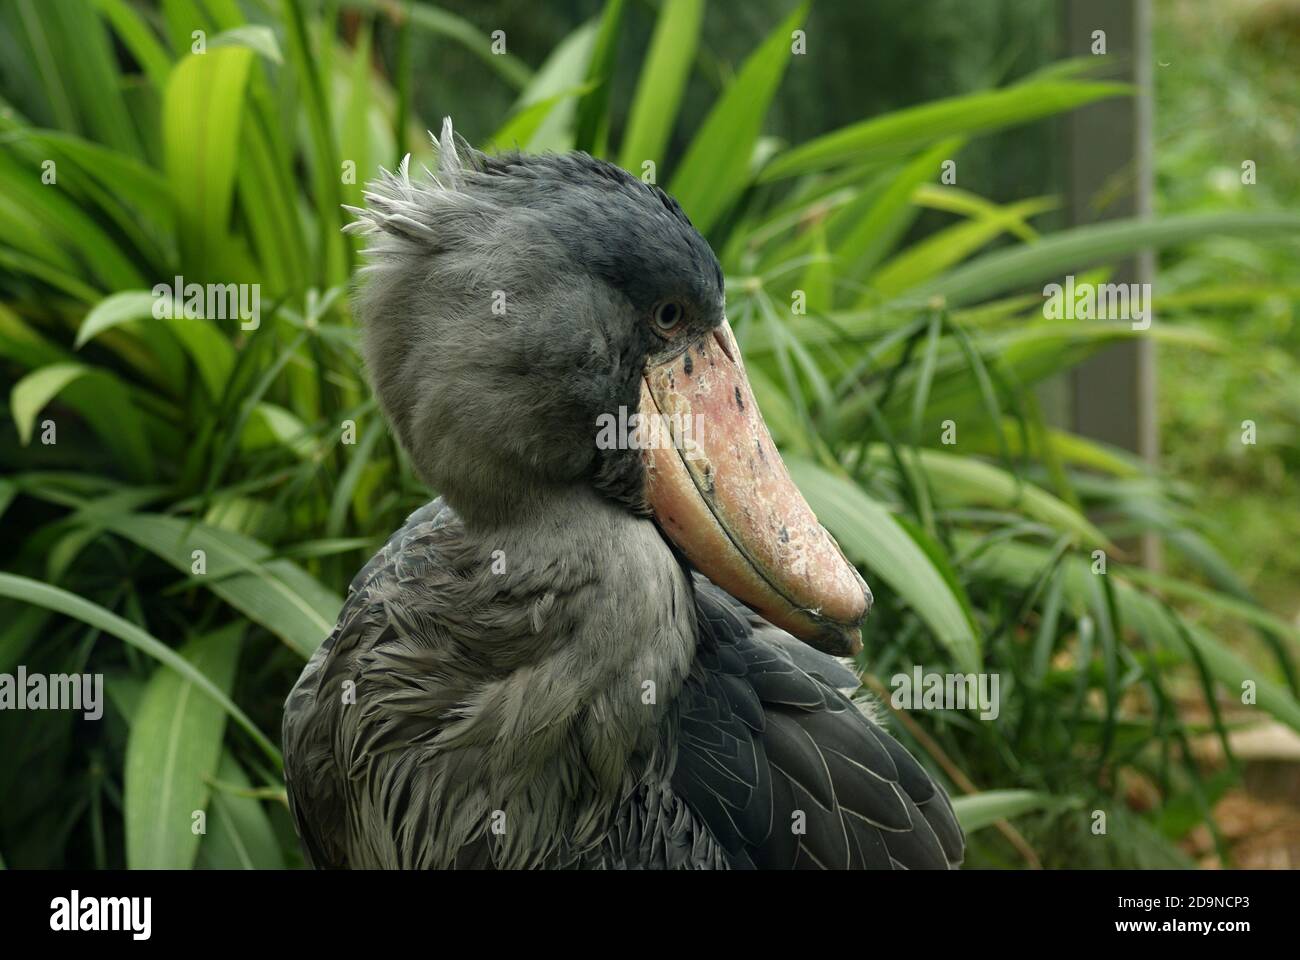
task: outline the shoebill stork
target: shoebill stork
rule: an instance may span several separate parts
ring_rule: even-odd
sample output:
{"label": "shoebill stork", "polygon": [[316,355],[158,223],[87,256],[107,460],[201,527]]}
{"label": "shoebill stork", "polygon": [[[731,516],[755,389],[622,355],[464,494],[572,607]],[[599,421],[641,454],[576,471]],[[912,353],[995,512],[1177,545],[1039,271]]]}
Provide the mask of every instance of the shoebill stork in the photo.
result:
{"label": "shoebill stork", "polygon": [[724,310],[723,276],[716,257],[676,202],[661,190],[587,154],[485,156],[444,125],[434,171],[410,177],[406,163],[371,184],[352,228],[370,238],[358,307],[365,359],[379,402],[419,476],[442,495],[410,517],[354,579],[336,627],[311,659],[287,700],[283,732],[289,802],[307,858],[317,868],[615,867],[620,868],[945,868],[961,861],[964,840],[947,797],[913,758],[846,695],[859,681],[838,657],[856,651],[871,592],[795,488],[761,418]]}

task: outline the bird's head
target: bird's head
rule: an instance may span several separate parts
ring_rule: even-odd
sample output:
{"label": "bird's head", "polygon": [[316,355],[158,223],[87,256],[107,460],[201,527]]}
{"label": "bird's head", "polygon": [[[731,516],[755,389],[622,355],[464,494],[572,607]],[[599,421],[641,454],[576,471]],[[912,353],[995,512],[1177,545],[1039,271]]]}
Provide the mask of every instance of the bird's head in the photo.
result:
{"label": "bird's head", "polygon": [[438,140],[436,169],[412,178],[406,164],[372,182],[349,230],[368,234],[366,280],[357,299],[365,357],[379,400],[418,473],[471,524],[500,524],[548,491],[584,484],[639,514],[648,514],[697,569],[773,622],[830,653],[855,651],[871,593],[796,489],[762,421],[727,319],[722,272],[714,254],[675,201],[661,190],[587,154],[486,156],[456,137],[447,121]]}

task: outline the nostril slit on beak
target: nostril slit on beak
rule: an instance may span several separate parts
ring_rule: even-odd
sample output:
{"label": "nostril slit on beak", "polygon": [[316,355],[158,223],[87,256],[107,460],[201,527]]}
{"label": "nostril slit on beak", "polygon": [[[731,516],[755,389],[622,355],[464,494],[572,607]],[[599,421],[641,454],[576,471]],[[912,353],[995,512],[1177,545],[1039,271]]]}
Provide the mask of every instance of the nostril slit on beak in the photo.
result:
{"label": "nostril slit on beak", "polygon": [[721,328],[713,330],[713,335],[723,352],[731,362],[735,363],[736,358],[733,353],[729,342],[729,338],[723,330]]}

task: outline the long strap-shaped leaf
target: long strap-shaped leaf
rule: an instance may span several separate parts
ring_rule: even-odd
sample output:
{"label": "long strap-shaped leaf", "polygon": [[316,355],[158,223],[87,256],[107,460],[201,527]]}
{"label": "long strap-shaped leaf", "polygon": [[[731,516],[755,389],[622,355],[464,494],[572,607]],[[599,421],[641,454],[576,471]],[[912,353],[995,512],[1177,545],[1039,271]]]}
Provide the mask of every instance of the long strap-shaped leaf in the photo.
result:
{"label": "long strap-shaped leaf", "polygon": [[[208,809],[211,787],[221,756],[226,716],[218,704],[194,694],[194,683],[170,670],[159,668],[147,683],[132,719],[124,767],[124,815],[128,866],[134,869],[188,869],[193,866],[204,831],[195,832],[192,818]],[[191,639],[178,653],[219,688],[228,690],[235,676],[244,624],[234,623],[212,634]]]}
{"label": "long strap-shaped leaf", "polygon": [[935,295],[943,296],[950,306],[967,305],[1003,292],[1105,262],[1117,260],[1144,248],[1158,248],[1217,234],[1247,236],[1255,239],[1300,233],[1300,214],[1262,211],[1257,212],[1180,215],[1146,220],[1127,219],[1080,227],[1045,238],[1032,245],[1003,249],[977,258],[907,293],[921,301]]}
{"label": "long strap-shaped leaf", "polygon": [[791,34],[803,21],[808,9],[805,2],[776,27],[760,47],[749,57],[704,121],[671,181],[670,190],[701,232],[706,233],[718,222],[749,183],[748,169],[766,112],[783,75],[791,54]]}
{"label": "long strap-shaped leaf", "polygon": [[202,673],[175,651],[145,631],[101,606],[69,592],[33,579],[0,572],[0,596],[46,608],[79,620],[115,636],[171,668],[191,682],[221,706],[277,765],[282,765],[281,754],[271,741],[232,700],[219,689]]}
{"label": "long strap-shaped leaf", "polygon": [[863,564],[896,591],[932,629],[938,642],[948,649],[963,671],[977,672],[982,659],[981,642],[961,600],[928,555],[890,513],[847,478],[835,475],[810,462],[792,457],[786,461],[792,475],[823,524],[834,534],[847,556]]}

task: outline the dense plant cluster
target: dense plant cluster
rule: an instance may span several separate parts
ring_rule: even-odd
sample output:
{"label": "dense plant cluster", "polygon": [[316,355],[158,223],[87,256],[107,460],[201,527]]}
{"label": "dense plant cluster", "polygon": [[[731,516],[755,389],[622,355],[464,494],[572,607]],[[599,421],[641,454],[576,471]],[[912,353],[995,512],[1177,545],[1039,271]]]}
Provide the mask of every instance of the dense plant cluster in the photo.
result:
{"label": "dense plant cluster", "polygon": [[[410,115],[409,44],[432,34],[480,54],[519,94],[489,147],[590,150],[666,186],[718,251],[727,276],[728,308],[762,410],[807,498],[876,592],[861,665],[869,690],[910,669],[998,673],[1003,706],[995,720],[956,710],[897,717],[891,726],[957,796],[968,827],[971,865],[1139,865],[1183,863],[1173,841],[1208,815],[1212,790],[1192,762],[1189,739],[1263,713],[1300,730],[1300,704],[1286,651],[1297,631],[1244,598],[1137,570],[1117,541],[1151,528],[1204,564],[1217,561],[1189,531],[1187,494],[1125,457],[1044,422],[1032,388],[1115,341],[1148,335],[1183,350],[1222,349],[1213,337],[1185,326],[1045,318],[1040,287],[1070,272],[1101,280],[1108,264],[1135,251],[1213,234],[1258,243],[1300,229],[1300,217],[1258,210],[1213,212],[1041,234],[1032,222],[1055,205],[1043,196],[999,206],[940,177],[969,140],[1128,92],[1067,61],[997,88],[873,117],[797,145],[764,137],[764,118],[787,72],[804,69],[795,39],[807,6],[796,7],[741,64],[678,156],[669,154],[685,83],[696,64],[699,0],[664,0],[624,130],[610,134],[608,84],[626,4],[613,0],[534,71],[461,19],[436,8],[351,0],[328,4],[177,0],[146,8],[121,0],[5,4],[0,159],[0,363],[11,405],[3,442],[0,671],[104,672],[109,705],[99,724],[62,712],[0,715],[0,854],[13,865],[276,866],[300,862],[284,808],[277,741],[282,700],[306,658],[331,628],[352,573],[428,494],[413,477],[364,384],[347,294],[358,250],[340,229],[369,176],[407,151],[428,160],[422,124]],[[259,323],[176,309],[160,318],[155,285],[259,284]],[[1249,663],[1198,622],[1196,609],[1227,615],[1259,634],[1261,655]],[[904,240],[922,210],[940,213],[947,224],[917,243]],[[1190,723],[1179,708],[1191,696],[1215,706],[1212,723]],[[1238,702],[1244,680],[1257,690],[1254,704],[1225,715],[1218,702]],[[1155,798],[1137,810],[1127,794],[1137,781]],[[1094,836],[1092,811],[1109,813],[1108,834]],[[207,811],[206,834],[189,829],[194,810]],[[398,55],[377,56],[381,33]]]}

